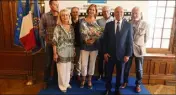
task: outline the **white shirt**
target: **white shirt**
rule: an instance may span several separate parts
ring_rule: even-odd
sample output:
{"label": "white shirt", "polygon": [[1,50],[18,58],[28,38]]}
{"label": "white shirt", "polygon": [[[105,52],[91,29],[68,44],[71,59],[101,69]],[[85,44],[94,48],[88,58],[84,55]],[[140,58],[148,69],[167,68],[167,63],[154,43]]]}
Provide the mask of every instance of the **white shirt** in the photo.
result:
{"label": "white shirt", "polygon": [[[122,18],[119,22],[119,32],[121,30],[122,20]],[[117,23],[118,21],[115,19],[115,33],[116,35]]]}

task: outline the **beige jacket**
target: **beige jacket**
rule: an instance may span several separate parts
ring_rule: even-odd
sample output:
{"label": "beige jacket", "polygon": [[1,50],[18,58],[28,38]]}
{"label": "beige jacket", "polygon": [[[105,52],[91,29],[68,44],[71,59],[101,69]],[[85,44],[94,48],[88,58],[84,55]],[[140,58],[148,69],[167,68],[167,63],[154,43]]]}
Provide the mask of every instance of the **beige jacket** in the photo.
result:
{"label": "beige jacket", "polygon": [[[141,57],[145,55],[146,51],[146,43],[148,39],[149,33],[149,28],[148,24],[144,21],[139,21],[139,22],[135,29],[134,30],[134,31],[133,38],[134,36],[133,41],[133,51],[135,56],[137,57]],[[133,24],[132,20],[131,23]]]}

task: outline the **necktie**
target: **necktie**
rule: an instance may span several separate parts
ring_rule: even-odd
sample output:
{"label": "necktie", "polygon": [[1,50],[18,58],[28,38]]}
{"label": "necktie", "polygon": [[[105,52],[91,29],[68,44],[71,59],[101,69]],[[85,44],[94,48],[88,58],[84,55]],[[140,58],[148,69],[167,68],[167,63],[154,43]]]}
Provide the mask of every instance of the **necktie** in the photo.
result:
{"label": "necktie", "polygon": [[118,20],[117,22],[116,33],[119,32],[119,26],[120,22]]}
{"label": "necktie", "polygon": [[115,36],[116,34],[116,40],[119,36],[119,32],[120,33],[119,29],[120,25],[119,27],[120,22],[118,20],[116,30]]}

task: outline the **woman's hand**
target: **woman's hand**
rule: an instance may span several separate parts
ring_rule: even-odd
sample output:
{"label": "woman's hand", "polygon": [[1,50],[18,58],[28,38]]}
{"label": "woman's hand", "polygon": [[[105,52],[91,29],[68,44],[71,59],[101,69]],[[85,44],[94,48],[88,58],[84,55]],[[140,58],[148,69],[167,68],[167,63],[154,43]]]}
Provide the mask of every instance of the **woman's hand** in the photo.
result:
{"label": "woman's hand", "polygon": [[95,34],[95,30],[92,28],[90,28],[89,36],[90,35]]}
{"label": "woman's hand", "polygon": [[53,59],[56,63],[58,60],[58,54],[56,52],[53,56]]}
{"label": "woman's hand", "polygon": [[85,42],[88,44],[93,44],[95,41],[95,39],[89,39]]}
{"label": "woman's hand", "polygon": [[95,32],[96,36],[100,37],[98,36],[100,36],[100,32],[96,32],[96,34]]}

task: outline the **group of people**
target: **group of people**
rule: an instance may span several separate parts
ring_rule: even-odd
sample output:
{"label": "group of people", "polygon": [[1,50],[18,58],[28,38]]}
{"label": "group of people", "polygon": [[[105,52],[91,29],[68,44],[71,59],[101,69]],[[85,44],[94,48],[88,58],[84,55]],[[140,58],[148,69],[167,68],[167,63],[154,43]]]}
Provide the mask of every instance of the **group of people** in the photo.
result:
{"label": "group of people", "polygon": [[[145,46],[148,36],[148,24],[141,19],[141,12],[139,7],[133,7],[132,12],[131,20],[127,21],[124,17],[124,9],[120,6],[116,7],[114,11],[114,18],[110,14],[110,9],[107,5],[102,8],[102,13],[103,17],[100,19],[96,19],[97,14],[98,12],[97,7],[94,3],[90,5],[87,10],[87,17],[80,19],[79,16],[79,8],[74,6],[71,10],[71,14],[67,9],[63,9],[58,12],[59,4],[58,0],[50,0],[49,5],[51,9],[50,12],[43,14],[41,18],[39,26],[41,38],[45,39],[46,47],[47,61],[45,65],[44,80],[44,88],[47,88],[49,84],[48,83],[51,75],[51,71],[52,63],[54,63],[53,81],[57,83],[59,88],[62,92],[66,92],[68,88],[72,88],[69,83],[71,78],[76,74],[76,79],[80,81],[80,88],[84,88],[86,81],[89,89],[92,89],[93,86],[92,81],[92,77],[94,74],[96,60],[98,55],[98,69],[99,73],[98,80],[99,80],[103,77],[105,78],[106,88],[105,95],[110,95],[112,86],[111,84],[112,76],[114,69],[115,64],[116,66],[116,88],[115,92],[119,94],[119,88],[124,88],[127,86],[129,73],[133,58],[135,58],[136,68],[136,85],[135,92],[141,92],[140,84],[142,83],[143,69],[143,56],[145,53]],[[122,84],[120,83],[121,77],[122,67],[125,63],[124,76],[124,83]]]}

